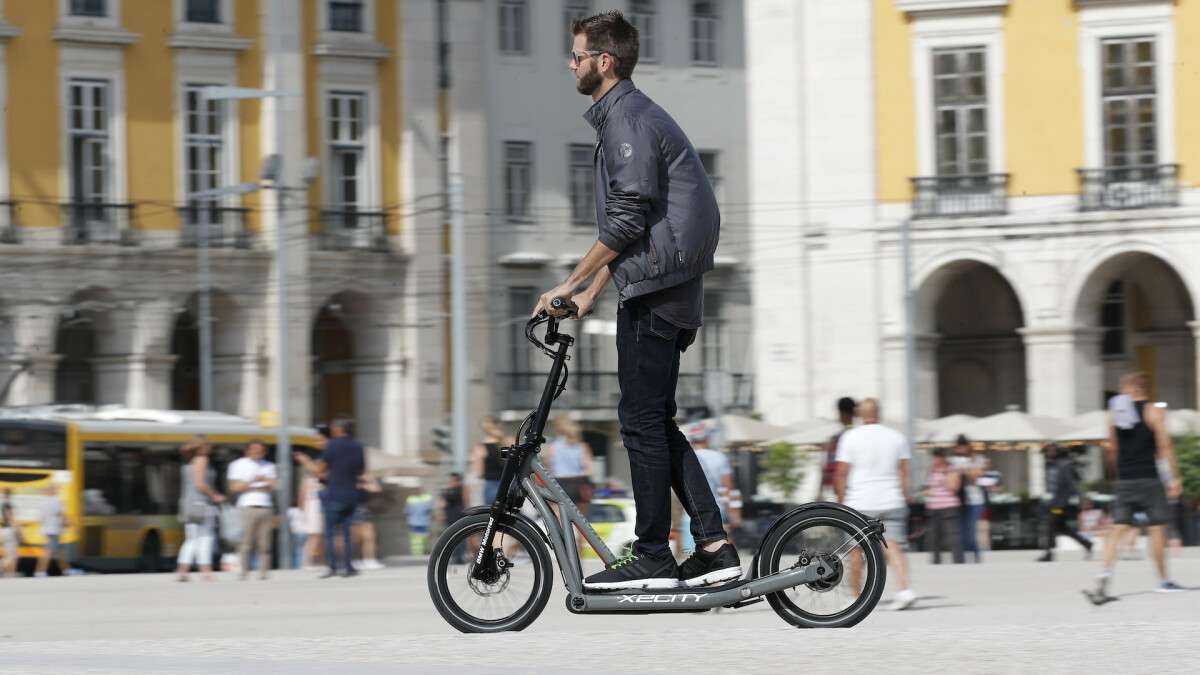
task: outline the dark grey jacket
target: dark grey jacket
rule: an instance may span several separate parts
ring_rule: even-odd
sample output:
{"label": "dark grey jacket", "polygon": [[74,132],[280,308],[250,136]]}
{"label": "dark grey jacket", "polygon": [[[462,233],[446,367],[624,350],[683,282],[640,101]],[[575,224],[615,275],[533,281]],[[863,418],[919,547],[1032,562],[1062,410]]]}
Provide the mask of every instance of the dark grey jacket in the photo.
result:
{"label": "dark grey jacket", "polygon": [[719,236],[720,216],[715,197],[697,152],[674,120],[628,80],[622,80],[583,115],[598,133],[594,162],[599,241],[620,254],[608,265],[622,301],[681,284],[712,269]]}

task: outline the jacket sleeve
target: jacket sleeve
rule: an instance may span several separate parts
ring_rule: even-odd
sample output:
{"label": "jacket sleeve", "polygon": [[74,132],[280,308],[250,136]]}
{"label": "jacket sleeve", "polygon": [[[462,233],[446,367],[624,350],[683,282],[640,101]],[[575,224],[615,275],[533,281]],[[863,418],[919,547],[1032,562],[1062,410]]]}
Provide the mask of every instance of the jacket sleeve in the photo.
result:
{"label": "jacket sleeve", "polygon": [[609,120],[603,133],[602,148],[608,173],[608,179],[604,218],[599,228],[599,241],[610,249],[619,252],[643,236],[651,207],[659,198],[659,163],[662,152],[658,135],[653,128],[644,122],[633,118],[622,117]]}

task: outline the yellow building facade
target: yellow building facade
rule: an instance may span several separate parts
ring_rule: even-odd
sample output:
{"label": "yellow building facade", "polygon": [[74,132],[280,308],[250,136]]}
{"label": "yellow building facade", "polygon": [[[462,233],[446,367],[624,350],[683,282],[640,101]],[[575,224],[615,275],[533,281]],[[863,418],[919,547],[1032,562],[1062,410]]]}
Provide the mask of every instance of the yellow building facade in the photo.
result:
{"label": "yellow building facade", "polygon": [[[292,370],[292,422],[305,423],[337,414],[357,416],[364,439],[393,451],[412,445],[396,416],[406,389],[401,332],[382,318],[403,315],[409,246],[404,233],[402,70],[405,43],[401,0],[8,0],[0,4],[0,270],[0,404],[118,403],[140,407],[195,409],[200,403],[197,346],[199,316],[196,245],[202,233],[212,250],[213,402],[216,409],[251,416],[279,408],[271,374],[279,366]],[[292,364],[276,364],[274,264],[286,260]],[[279,155],[279,183],[289,188],[277,204],[275,191],[212,195],[205,192],[259,181],[269,155]],[[277,228],[285,229],[286,255],[275,257]],[[245,90],[271,90],[269,99],[245,98]]]}

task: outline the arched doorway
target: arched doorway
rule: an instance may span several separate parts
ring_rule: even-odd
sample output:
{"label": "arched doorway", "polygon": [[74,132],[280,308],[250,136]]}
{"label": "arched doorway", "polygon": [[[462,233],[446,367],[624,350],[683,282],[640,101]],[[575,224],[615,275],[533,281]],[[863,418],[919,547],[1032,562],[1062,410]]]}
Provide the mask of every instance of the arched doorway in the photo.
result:
{"label": "arched doorway", "polygon": [[348,302],[344,294],[338,294],[322,305],[314,322],[311,347],[313,361],[312,378],[312,411],[314,423],[326,422],[336,416],[355,416],[355,386],[353,361],[355,357],[354,335],[349,326],[350,315],[355,309],[354,303]]}
{"label": "arched doorway", "polygon": [[186,308],[177,315],[171,339],[171,352],[176,358],[173,367],[171,381],[171,405],[173,410],[198,410],[202,409],[200,387],[200,346],[199,327],[195,314]]}
{"label": "arched doorway", "polygon": [[918,329],[932,340],[924,360],[934,371],[931,384],[937,390],[937,406],[926,406],[926,412],[942,416],[961,413],[982,416],[998,413],[1012,407],[1024,410],[1027,404],[1027,389],[1024,342],[1018,331],[1025,324],[1021,304],[1012,286],[995,267],[973,260],[961,260],[942,266],[925,281],[919,294],[920,308]]}
{"label": "arched doorway", "polygon": [[55,373],[54,402],[96,404],[104,399],[95,366],[95,358],[114,353],[112,315],[118,304],[109,291],[102,288],[93,287],[76,292],[61,309],[55,337],[55,352],[59,357]]}
{"label": "arched doorway", "polygon": [[1195,339],[1188,324],[1196,318],[1194,302],[1180,274],[1163,259],[1145,252],[1125,252],[1107,259],[1091,272],[1077,299],[1075,317],[1077,324],[1100,330],[1099,358],[1092,360],[1090,367],[1099,369],[1099,373],[1083,374],[1089,381],[1099,383],[1092,407],[1103,407],[1108,397],[1117,392],[1120,374],[1139,369],[1150,377],[1152,397],[1179,408],[1197,406],[1196,358]]}

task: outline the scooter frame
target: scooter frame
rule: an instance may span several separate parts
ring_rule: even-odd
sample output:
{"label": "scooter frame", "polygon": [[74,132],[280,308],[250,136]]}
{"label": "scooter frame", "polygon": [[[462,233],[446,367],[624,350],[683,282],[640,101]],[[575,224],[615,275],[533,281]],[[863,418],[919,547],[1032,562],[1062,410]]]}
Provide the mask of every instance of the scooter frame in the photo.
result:
{"label": "scooter frame", "polygon": [[[558,332],[558,321],[555,317],[539,316],[530,321],[526,329],[526,337],[554,360],[537,409],[531,414],[532,422],[516,445],[502,450],[506,458],[496,497],[489,510],[490,517],[476,555],[471,575],[484,580],[507,563],[501,550],[493,548],[496,523],[515,519],[524,520],[536,530],[543,531],[519,510],[527,497],[545,525],[543,536],[553,551],[568,593],[567,608],[574,613],[614,613],[701,612],[720,607],[736,607],[759,601],[763,596],[801,585],[829,579],[838,574],[838,570],[824,560],[817,558],[762,577],[738,580],[714,587],[667,589],[639,592],[635,590],[589,591],[584,589],[582,569],[574,533],[576,527],[606,565],[610,565],[617,559],[537,456],[544,441],[543,433],[553,402],[566,387],[565,364],[574,337]],[[856,533],[854,542],[882,537],[882,523],[866,520],[867,525]],[[532,331],[541,323],[548,323],[545,344],[537,340]],[[550,501],[558,505],[558,516],[550,506]]]}

